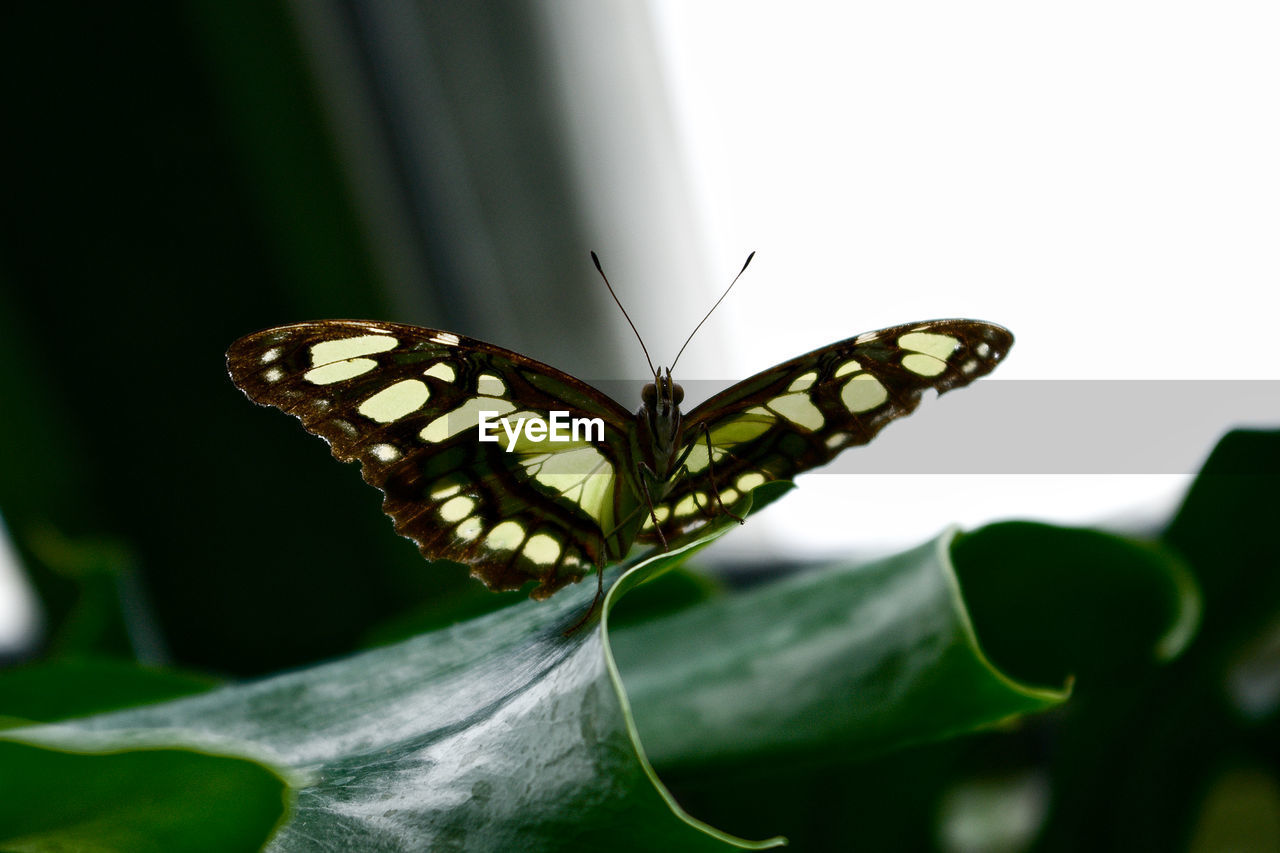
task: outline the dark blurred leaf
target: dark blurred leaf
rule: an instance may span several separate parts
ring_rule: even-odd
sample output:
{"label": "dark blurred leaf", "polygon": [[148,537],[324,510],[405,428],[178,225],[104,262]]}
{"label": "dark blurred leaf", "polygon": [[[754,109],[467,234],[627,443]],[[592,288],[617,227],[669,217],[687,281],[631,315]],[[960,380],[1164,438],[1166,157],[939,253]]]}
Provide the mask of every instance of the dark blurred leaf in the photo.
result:
{"label": "dark blurred leaf", "polygon": [[1211,454],[1163,538],[1185,556],[1205,593],[1205,641],[1214,643],[1237,642],[1254,634],[1280,612],[1280,539],[1273,531],[1280,514],[1280,431],[1235,431],[1226,435]]}
{"label": "dark blurred leaf", "polygon": [[[1220,798],[1206,795],[1223,769],[1245,755],[1266,756],[1272,780],[1280,778],[1280,736],[1275,723],[1280,694],[1273,674],[1255,682],[1256,692],[1241,685],[1231,667],[1269,644],[1264,640],[1280,616],[1280,546],[1273,529],[1280,512],[1280,432],[1235,431],[1224,437],[1208,459],[1163,538],[1164,545],[1179,552],[1204,595],[1200,629],[1183,655],[1167,667],[1131,672],[1130,678],[1095,693],[1082,692],[1056,727],[1051,758],[1054,804],[1039,849],[1046,851],[1183,849],[1199,824],[1202,839],[1247,835],[1263,846],[1280,841],[1256,836],[1265,824],[1229,829],[1231,819]],[[1130,619],[1137,625],[1151,622],[1141,607],[1133,606]],[[1251,692],[1247,704],[1232,695],[1233,688]]]}
{"label": "dark blurred leaf", "polygon": [[32,722],[48,722],[166,700],[202,692],[216,685],[216,680],[206,676],[140,666],[133,663],[108,659],[67,659],[38,663],[0,672],[0,715]]}
{"label": "dark blurred leaf", "polygon": [[[395,537],[357,471],[336,467],[322,445],[256,411],[226,379],[224,353],[230,342],[249,331],[306,317],[392,315],[383,289],[298,38],[296,17],[281,2],[232,2],[83,8],[70,16],[42,3],[10,8],[0,32],[0,62],[8,79],[23,79],[6,104],[12,160],[22,164],[6,182],[6,224],[0,235],[0,400],[17,401],[0,424],[0,508],[40,592],[51,639],[58,650],[128,655],[133,637],[120,624],[120,588],[89,581],[80,586],[46,570],[28,549],[32,533],[50,524],[71,538],[109,538],[128,546],[167,648],[179,663],[242,675],[269,672],[352,650],[370,627],[402,608],[472,583],[463,571],[426,567],[412,544]],[[347,573],[356,563],[365,569],[357,580]]]}
{"label": "dark blurred leaf", "polygon": [[1193,853],[1219,853],[1223,851],[1247,851],[1251,853],[1280,853],[1280,785],[1274,775],[1256,767],[1233,767],[1217,777],[1205,797],[1204,805],[1188,848]]}
{"label": "dark blurred leaf", "polygon": [[1180,653],[1193,637],[1200,613],[1200,595],[1190,571],[1171,548],[1091,530],[1063,528],[1031,522],[1006,522],[958,536],[953,551],[961,587],[985,651],[1003,670],[1018,678],[1041,684],[1060,684],[1074,677],[1082,688],[1122,681]]}
{"label": "dark blurred leaf", "polygon": [[[88,536],[72,538],[48,523],[25,525],[20,532],[20,540],[32,556],[32,564],[51,575],[66,595],[66,601],[48,631],[44,646],[48,656],[103,656],[112,654],[132,657],[145,664],[158,664],[167,658],[141,583],[134,553],[124,542],[109,538]],[[52,587],[48,580],[41,586],[47,591]]]}

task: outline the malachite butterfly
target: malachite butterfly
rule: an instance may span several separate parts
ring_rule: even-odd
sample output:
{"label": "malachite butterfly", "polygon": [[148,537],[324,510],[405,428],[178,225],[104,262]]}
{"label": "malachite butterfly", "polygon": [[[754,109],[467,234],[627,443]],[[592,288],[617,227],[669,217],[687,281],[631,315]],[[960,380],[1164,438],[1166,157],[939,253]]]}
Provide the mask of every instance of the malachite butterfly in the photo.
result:
{"label": "malachite butterfly", "polygon": [[[656,369],[634,414],[585,382],[524,355],[453,333],[400,324],[357,320],[329,320],[276,327],[241,338],[228,351],[229,376],[250,399],[296,416],[307,430],[325,439],[338,460],[359,460],[364,479],[384,492],[383,510],[428,559],[462,562],[493,590],[517,589],[533,580],[532,597],[543,599],[589,572],[623,558],[635,543],[667,545],[685,540],[722,514],[735,514],[753,488],[822,466],[847,448],[868,443],[887,423],[914,410],[926,391],[949,392],[991,372],[1014,343],[1011,333],[998,325],[961,318],[907,324],[860,335],[801,355],[732,386],[683,415],[679,408],[683,393],[668,369]],[[566,412],[590,427],[571,433],[557,412]],[[480,441],[481,413],[498,440]],[[566,441],[535,440],[557,431]]]}

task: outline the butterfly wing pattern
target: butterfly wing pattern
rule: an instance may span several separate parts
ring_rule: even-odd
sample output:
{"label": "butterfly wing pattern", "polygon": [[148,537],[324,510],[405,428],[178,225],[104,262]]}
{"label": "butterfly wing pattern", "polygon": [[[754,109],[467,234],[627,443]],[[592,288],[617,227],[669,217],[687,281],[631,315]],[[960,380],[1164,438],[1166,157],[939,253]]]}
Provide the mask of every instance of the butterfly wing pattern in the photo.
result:
{"label": "butterfly wing pattern", "polygon": [[[296,416],[307,430],[325,439],[338,460],[360,460],[364,479],[384,492],[383,508],[399,533],[415,541],[427,559],[447,559],[470,565],[473,573],[493,589],[516,589],[535,579],[534,597],[543,599],[624,550],[617,541],[607,548],[601,531],[612,528],[616,501],[627,496],[618,479],[631,414],[585,383],[517,353],[451,333],[398,324],[357,321],[323,321],[273,328],[238,340],[227,353],[231,380],[252,400]],[[509,454],[506,440],[485,444],[476,440],[480,411],[545,420],[550,411],[569,409],[603,420],[603,441],[518,446]]]}
{"label": "butterfly wing pattern", "polygon": [[[227,353],[230,378],[252,400],[295,416],[343,461],[359,460],[364,479],[384,492],[383,509],[429,560],[446,559],[470,565],[473,574],[494,589],[516,589],[533,580],[532,597],[543,598],[627,553],[634,541],[671,543],[689,536],[765,482],[788,479],[829,461],[846,448],[867,443],[889,421],[912,412],[927,389],[945,392],[989,373],[1006,354],[1014,338],[1002,327],[971,320],[943,320],[899,326],[836,343],[771,368],[712,397],[683,418],[672,452],[684,462],[656,492],[645,495],[636,435],[639,418],[584,382],[520,354],[452,333],[399,324],[349,320],[303,323],[269,329],[237,340]],[[601,430],[554,444],[498,434],[498,440],[478,441],[482,411],[510,421],[540,422],[545,435],[557,410],[600,421]]]}
{"label": "butterfly wing pattern", "polygon": [[685,463],[691,476],[679,478],[654,514],[663,533],[661,538],[649,520],[637,537],[640,542],[678,541],[716,517],[723,507],[731,509],[744,495],[765,482],[793,479],[797,474],[825,464],[847,448],[868,443],[888,422],[913,412],[928,389],[943,393],[990,373],[1011,348],[1014,336],[1001,326],[972,320],[938,320],[891,327],[831,344],[778,365],[729,388],[700,404],[686,417],[683,428]]}

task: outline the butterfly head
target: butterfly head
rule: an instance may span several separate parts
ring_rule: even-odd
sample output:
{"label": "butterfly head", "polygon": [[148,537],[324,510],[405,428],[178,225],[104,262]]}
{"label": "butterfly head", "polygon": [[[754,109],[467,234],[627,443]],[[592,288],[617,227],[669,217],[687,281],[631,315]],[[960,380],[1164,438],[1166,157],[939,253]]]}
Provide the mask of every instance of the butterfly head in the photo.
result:
{"label": "butterfly head", "polygon": [[673,381],[669,368],[660,368],[654,372],[654,382],[645,385],[642,391],[642,404],[637,414],[640,443],[647,467],[657,473],[657,482],[665,482],[676,453],[682,418],[679,407],[684,395],[683,389]]}
{"label": "butterfly head", "polygon": [[646,384],[642,391],[642,406],[639,415],[641,420],[645,422],[658,447],[667,448],[673,447],[680,428],[681,416],[679,407],[684,395],[682,387],[674,382],[669,368],[659,368],[655,373],[653,383]]}
{"label": "butterfly head", "polygon": [[642,401],[651,418],[657,419],[672,418],[678,413],[678,408],[683,399],[684,393],[682,387],[673,381],[669,368],[660,368],[655,373],[654,382],[646,384],[642,391]]}

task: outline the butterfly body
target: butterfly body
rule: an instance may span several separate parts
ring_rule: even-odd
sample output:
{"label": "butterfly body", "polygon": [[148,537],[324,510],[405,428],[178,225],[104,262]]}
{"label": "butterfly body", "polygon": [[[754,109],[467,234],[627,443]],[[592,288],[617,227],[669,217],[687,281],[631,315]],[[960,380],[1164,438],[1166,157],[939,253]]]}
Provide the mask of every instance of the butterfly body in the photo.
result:
{"label": "butterfly body", "polygon": [[654,382],[646,385],[642,393],[642,403],[635,415],[635,426],[633,443],[635,464],[630,468],[636,472],[635,490],[639,495],[659,499],[667,494],[669,484],[676,471],[682,436],[682,414],[678,406],[683,397],[683,389],[673,382],[669,370],[658,369]]}
{"label": "butterfly body", "polygon": [[[228,350],[228,373],[250,399],[299,417],[306,429],[326,439],[339,460],[360,460],[364,478],[384,492],[384,510],[429,559],[447,559],[471,565],[473,573],[494,589],[515,589],[535,579],[534,597],[542,598],[609,562],[623,558],[635,542],[669,545],[743,504],[754,487],[823,465],[848,447],[866,443],[888,422],[913,410],[927,389],[945,393],[991,371],[1012,345],[1012,334],[997,325],[968,320],[943,320],[899,326],[831,344],[762,372],[715,395],[685,415],[680,408],[683,392],[668,370],[657,370],[634,414],[582,381],[515,352],[451,333],[398,324],[345,320],[286,325],[242,338]],[[555,433],[557,411],[600,422],[601,430],[554,443],[536,437]],[[500,417],[511,440],[483,439],[483,424]],[[538,426],[518,434],[519,424]]]}
{"label": "butterfly body", "polygon": [[678,454],[682,425],[682,415],[678,406],[683,398],[683,389],[673,381],[669,369],[660,368],[653,383],[647,384],[642,392],[642,404],[635,416],[636,421],[638,445],[644,462],[659,482],[665,482],[672,472]]}

